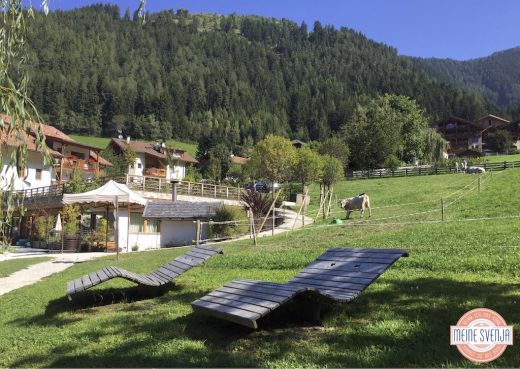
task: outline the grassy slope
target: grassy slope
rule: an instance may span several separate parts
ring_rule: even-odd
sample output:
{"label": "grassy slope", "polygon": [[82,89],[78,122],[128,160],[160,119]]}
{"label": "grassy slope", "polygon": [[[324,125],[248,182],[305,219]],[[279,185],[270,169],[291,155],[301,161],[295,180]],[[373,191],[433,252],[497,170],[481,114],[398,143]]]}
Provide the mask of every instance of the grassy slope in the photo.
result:
{"label": "grassy slope", "polygon": [[10,275],[31,265],[39,263],[50,260],[50,257],[37,257],[35,258],[25,258],[13,259],[0,262],[0,278],[6,277]]}
{"label": "grassy slope", "polygon": [[[70,135],[70,137],[79,142],[88,145],[90,145],[104,149],[106,148],[110,140],[109,138],[86,136],[74,135]],[[197,145],[174,140],[168,140],[167,142],[168,146],[172,146],[186,151],[192,155],[192,156],[196,156]]]}
{"label": "grassy slope", "polygon": [[[384,224],[382,210],[391,209],[394,216],[406,215],[418,205],[375,209],[372,219],[359,223],[359,214],[355,214],[350,226],[329,227],[321,225],[279,236],[260,239],[256,249],[247,241],[223,245],[226,255],[215,257],[179,278],[176,286],[161,297],[129,303],[120,303],[76,309],[64,297],[66,281],[106,265],[117,265],[139,272],[148,271],[185,251],[172,249],[124,255],[117,262],[111,257],[79,264],[59,274],[1,297],[0,334],[0,366],[35,367],[187,366],[322,367],[473,367],[449,343],[449,328],[467,310],[477,307],[495,308],[517,331],[520,327],[520,237],[516,231],[519,219],[508,218],[460,222],[473,217],[517,216],[520,202],[513,185],[520,180],[520,171],[508,169],[485,182],[480,197],[475,190],[466,193],[448,212],[448,222],[427,224]],[[264,329],[254,332],[233,324],[192,313],[189,302],[235,278],[248,278],[284,282],[329,247],[406,247],[411,257],[399,261],[374,284],[352,303],[334,306],[324,317],[323,327],[308,327],[288,318],[264,322]],[[365,191],[371,195],[374,207],[395,205],[406,200],[438,199],[440,194],[448,194],[476,179],[468,174],[426,177],[346,182],[337,186],[341,196]],[[511,346],[493,366],[516,366],[520,361],[520,349]],[[421,216],[395,218],[392,222],[412,222],[424,220]],[[97,290],[130,285],[125,282],[112,281]]]}

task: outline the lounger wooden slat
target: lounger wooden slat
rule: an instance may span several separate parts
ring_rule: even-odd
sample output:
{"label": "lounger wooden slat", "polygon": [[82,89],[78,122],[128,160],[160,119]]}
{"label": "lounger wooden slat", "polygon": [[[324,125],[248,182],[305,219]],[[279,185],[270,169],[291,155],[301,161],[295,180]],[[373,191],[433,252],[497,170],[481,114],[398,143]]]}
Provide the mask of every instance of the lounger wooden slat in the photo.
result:
{"label": "lounger wooden slat", "polygon": [[84,276],[82,276],[81,279],[83,286],[86,290],[86,288],[90,288],[93,284],[90,279],[88,275]]}
{"label": "lounger wooden slat", "polygon": [[235,294],[241,296],[248,297],[252,297],[272,302],[281,303],[287,300],[289,298],[283,296],[268,294],[256,291],[249,289],[250,290],[237,289],[232,287],[228,287],[224,286],[214,291],[217,291],[225,293]]}
{"label": "lounger wooden slat", "polygon": [[200,255],[205,255],[210,256],[214,255],[214,252],[212,251],[207,250],[200,248],[200,245],[195,251],[195,249],[190,251],[189,253],[196,253]]}
{"label": "lounger wooden slat", "polygon": [[197,258],[206,260],[207,259],[211,257],[212,255],[205,254],[197,252],[192,250],[187,253],[186,252],[186,256],[194,257]]}
{"label": "lounger wooden slat", "polygon": [[369,282],[375,278],[379,275],[376,273],[347,272],[330,270],[332,271],[326,271],[315,269],[305,268],[295,276],[303,275],[319,277],[321,276],[325,278],[329,279],[339,278],[339,280],[344,279],[348,279],[353,282],[355,281],[360,283]]}
{"label": "lounger wooden slat", "polygon": [[260,318],[260,314],[254,313],[247,311],[223,305],[213,303],[206,301],[198,300],[194,302],[193,301],[192,306],[195,311],[205,312],[206,314],[216,316],[239,324],[247,326],[251,328],[257,328],[256,320]]}
{"label": "lounger wooden slat", "polygon": [[238,300],[233,300],[206,295],[199,300],[211,302],[244,310],[259,314],[262,316],[266,314],[271,311],[271,309],[248,303]]}
{"label": "lounger wooden slat", "polygon": [[192,266],[174,259],[169,264],[178,268],[184,271],[185,271],[191,268]]}
{"label": "lounger wooden slat", "polygon": [[373,253],[380,253],[399,254],[404,257],[408,256],[408,253],[406,249],[393,249],[373,248],[334,248],[327,250],[327,253],[342,252],[350,252]]}
{"label": "lounger wooden slat", "polygon": [[277,295],[282,297],[286,297],[290,296],[294,293],[285,289],[276,289],[272,287],[268,286],[262,286],[261,284],[255,285],[246,285],[237,281],[232,283],[226,285],[226,286],[243,290],[250,291],[260,292],[269,295]]}
{"label": "lounger wooden slat", "polygon": [[375,273],[379,274],[383,272],[386,268],[387,264],[366,263],[358,262],[341,262],[337,261],[335,262],[319,261],[315,261],[309,265],[309,268],[327,270],[355,271]]}
{"label": "lounger wooden slat", "polygon": [[71,296],[104,282],[114,278],[122,278],[145,287],[158,287],[171,282],[177,277],[192,268],[201,264],[208,258],[218,253],[222,254],[223,252],[221,248],[205,246],[198,254],[199,247],[194,248],[190,255],[185,254],[160,267],[151,273],[143,275],[130,272],[122,268],[114,267],[106,267],[67,283],[67,288],[66,293],[70,301]]}
{"label": "lounger wooden slat", "polygon": [[358,263],[356,262],[369,263],[386,264],[394,261],[398,258],[396,256],[382,257],[371,257],[367,256],[359,257],[355,255],[342,256],[336,255],[332,255],[327,255],[321,256],[315,260],[320,261],[329,261],[333,262],[336,261],[345,262],[349,262]]}
{"label": "lounger wooden slat", "polygon": [[204,259],[197,258],[184,255],[183,255],[176,258],[174,259],[177,261],[186,264],[190,266],[194,266],[197,265],[203,261]]}
{"label": "lounger wooden slat", "polygon": [[199,299],[192,303],[193,310],[256,329],[258,325],[257,320],[299,295],[312,293],[320,295],[329,300],[340,302],[348,302],[354,299],[402,256],[408,256],[407,251],[402,249],[344,249],[334,248],[324,253],[302,270],[291,280],[287,283],[264,282],[252,280],[235,280]]}
{"label": "lounger wooden slat", "polygon": [[345,289],[353,291],[360,291],[370,284],[369,283],[365,284],[356,284],[347,282],[330,280],[316,279],[298,277],[293,279],[288,283],[294,283],[314,285],[318,286],[338,288]]}
{"label": "lounger wooden slat", "polygon": [[273,309],[279,306],[281,304],[270,301],[263,299],[234,294],[230,293],[223,292],[219,290],[216,290],[209,293],[208,296],[212,296],[217,297],[224,298],[232,300],[241,301],[268,308]]}

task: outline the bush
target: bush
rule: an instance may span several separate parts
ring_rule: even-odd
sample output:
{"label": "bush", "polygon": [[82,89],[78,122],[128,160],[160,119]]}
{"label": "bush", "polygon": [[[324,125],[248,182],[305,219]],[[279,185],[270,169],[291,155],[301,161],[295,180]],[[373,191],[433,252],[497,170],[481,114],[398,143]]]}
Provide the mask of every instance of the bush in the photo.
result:
{"label": "bush", "polygon": [[385,168],[392,169],[390,170],[395,170],[400,167],[402,163],[401,162],[395,155],[389,155],[386,159],[384,163]]}
{"label": "bush", "polygon": [[247,232],[248,226],[246,222],[241,225],[246,225],[246,229],[238,224],[231,223],[235,221],[246,220],[243,212],[240,208],[228,206],[221,206],[217,211],[212,221],[216,223],[223,222],[232,222],[228,224],[211,224],[209,231],[209,238],[222,238],[231,237],[242,232]]}
{"label": "bush", "polygon": [[138,251],[139,250],[139,246],[136,244],[132,246],[131,250],[134,252]]}
{"label": "bush", "polygon": [[54,225],[54,217],[50,216],[41,216],[37,218],[36,218],[35,222],[36,240],[41,241],[46,241],[48,235],[51,230],[53,229]]}
{"label": "bush", "polygon": [[282,185],[281,190],[282,192],[278,198],[279,201],[296,201],[296,195],[299,193],[303,193],[303,187],[301,183],[286,183]]}

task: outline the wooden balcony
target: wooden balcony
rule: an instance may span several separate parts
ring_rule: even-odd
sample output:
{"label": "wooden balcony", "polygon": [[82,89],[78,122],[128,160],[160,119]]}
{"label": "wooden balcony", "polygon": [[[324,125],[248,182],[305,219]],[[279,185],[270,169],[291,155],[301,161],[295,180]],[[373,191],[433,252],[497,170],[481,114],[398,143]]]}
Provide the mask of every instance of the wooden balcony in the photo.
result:
{"label": "wooden balcony", "polygon": [[75,169],[86,172],[96,172],[97,167],[97,163],[92,162],[81,159],[71,158],[66,158],[64,159],[63,160],[63,168],[66,169],[71,170]]}
{"label": "wooden balcony", "polygon": [[146,168],[144,171],[145,176],[149,176],[156,177],[166,178],[166,169],[165,169],[150,167],[151,168]]}

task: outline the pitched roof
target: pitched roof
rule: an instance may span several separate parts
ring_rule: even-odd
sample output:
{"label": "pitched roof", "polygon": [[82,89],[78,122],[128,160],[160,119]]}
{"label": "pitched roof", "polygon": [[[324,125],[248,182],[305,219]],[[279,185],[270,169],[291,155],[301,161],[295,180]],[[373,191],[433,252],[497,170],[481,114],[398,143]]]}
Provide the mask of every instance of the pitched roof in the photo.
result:
{"label": "pitched roof", "polygon": [[[125,139],[113,138],[111,142],[123,150],[124,150],[129,146],[137,153],[142,153],[166,160],[167,158],[166,154],[155,149],[153,144],[141,141],[131,140],[129,144]],[[190,163],[196,164],[199,162],[185,151],[180,149],[173,149],[175,153],[179,154],[179,160]]]}
{"label": "pitched roof", "polygon": [[490,114],[488,114],[478,119],[477,122],[481,121],[482,120],[487,120],[492,119],[500,121],[505,123],[509,123],[511,122],[503,118]]}
{"label": "pitched roof", "polygon": [[[5,143],[7,140],[7,145],[16,147],[20,146],[23,141],[25,141],[27,145],[27,150],[35,152],[40,152],[41,148],[36,144],[36,138],[31,135],[23,134],[23,136],[17,136],[15,137],[12,133],[8,136],[5,128],[0,130],[0,142]],[[54,157],[63,157],[62,154],[48,147],[49,154]]]}
{"label": "pitched roof", "polygon": [[231,155],[230,158],[230,160],[233,164],[242,165],[246,164],[249,159],[247,158],[234,155]]}
{"label": "pitched roof", "polygon": [[164,202],[151,202],[149,201],[146,206],[143,215],[144,218],[155,219],[174,219],[178,220],[185,219],[209,219],[215,215],[218,208],[221,206],[221,202],[198,202],[186,201]]}
{"label": "pitched roof", "polygon": [[[97,160],[98,155],[91,155],[100,149],[96,147],[79,143],[63,132],[56,128],[52,126],[45,124],[32,121],[30,123],[33,131],[35,131],[40,127],[46,139],[52,139],[90,150],[90,155]],[[38,151],[34,145],[30,144],[30,141],[35,141],[35,138],[31,135],[29,135],[28,144],[28,149],[32,151]],[[107,166],[112,166],[112,163],[105,159],[99,156],[99,164]],[[12,118],[4,114],[0,114],[0,119],[3,119],[5,123],[9,124]],[[56,156],[62,156],[58,151],[53,150],[49,147],[51,155]],[[13,145],[14,143],[9,143],[9,145]],[[31,150],[29,146],[33,147]]]}
{"label": "pitched roof", "polygon": [[99,164],[103,166],[108,166],[112,167],[113,165],[112,163],[105,159],[103,157],[92,150],[91,149],[89,154],[92,159],[97,162],[99,161]]}

